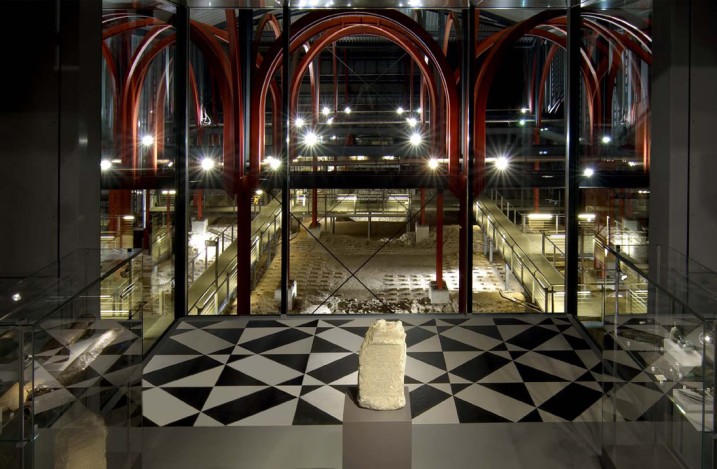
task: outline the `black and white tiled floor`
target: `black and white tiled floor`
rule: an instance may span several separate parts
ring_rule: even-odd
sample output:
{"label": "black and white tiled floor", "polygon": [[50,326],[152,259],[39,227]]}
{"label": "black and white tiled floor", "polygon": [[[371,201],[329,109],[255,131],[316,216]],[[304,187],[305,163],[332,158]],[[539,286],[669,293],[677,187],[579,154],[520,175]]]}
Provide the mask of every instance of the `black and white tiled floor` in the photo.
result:
{"label": "black and white tiled floor", "polygon": [[[146,426],[271,426],[341,424],[345,392],[357,383],[358,350],[366,330],[375,318],[364,317],[356,319],[189,319],[181,322],[159,346],[145,367],[143,377],[143,406]],[[474,422],[538,422],[599,421],[601,417],[600,360],[565,316],[520,315],[501,317],[478,316],[446,318],[402,317],[407,334],[408,353],[405,382],[409,389],[413,424],[444,424]]]}

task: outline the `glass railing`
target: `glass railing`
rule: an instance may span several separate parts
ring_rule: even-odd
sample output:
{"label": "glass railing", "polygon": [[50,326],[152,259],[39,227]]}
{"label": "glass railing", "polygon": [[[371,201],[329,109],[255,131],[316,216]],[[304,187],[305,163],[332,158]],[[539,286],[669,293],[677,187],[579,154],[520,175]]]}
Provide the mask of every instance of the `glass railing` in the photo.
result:
{"label": "glass railing", "polygon": [[665,467],[712,468],[714,463],[715,318],[717,310],[717,292],[706,288],[703,279],[716,277],[713,273],[673,251],[651,264],[651,273],[643,272],[630,258],[611,248],[607,248],[606,260],[610,267],[603,295],[604,323],[603,387],[605,391],[603,406],[602,458],[608,467],[623,468],[640,467]]}
{"label": "glass railing", "polygon": [[86,250],[74,253],[36,274],[4,287],[0,295],[0,467],[8,469],[98,467],[131,468],[139,460],[138,431],[142,418],[141,407],[142,311],[106,319],[101,312],[104,304],[103,281],[111,278],[115,273],[130,270],[140,252]]}

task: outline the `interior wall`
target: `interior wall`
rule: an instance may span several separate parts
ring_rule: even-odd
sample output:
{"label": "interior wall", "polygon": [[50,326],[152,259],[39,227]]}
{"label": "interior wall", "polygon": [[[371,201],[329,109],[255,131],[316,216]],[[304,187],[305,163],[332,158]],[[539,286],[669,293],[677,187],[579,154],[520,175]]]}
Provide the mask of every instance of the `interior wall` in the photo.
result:
{"label": "interior wall", "polygon": [[717,170],[717,153],[715,149],[715,120],[717,116],[717,51],[713,46],[717,37],[717,5],[711,2],[655,0],[653,15],[652,120],[650,219],[650,264],[655,265],[657,258],[657,246],[667,246],[717,271],[717,252],[714,248],[714,234],[717,230],[717,184],[713,181]]}
{"label": "interior wall", "polygon": [[3,98],[0,107],[0,170],[4,180],[0,187],[0,212],[3,218],[0,229],[0,277],[23,277],[57,260],[61,256],[79,248],[99,248],[100,75],[101,3],[72,0],[53,1],[37,0],[30,2],[20,0],[3,2],[0,6],[0,40],[3,45]]}

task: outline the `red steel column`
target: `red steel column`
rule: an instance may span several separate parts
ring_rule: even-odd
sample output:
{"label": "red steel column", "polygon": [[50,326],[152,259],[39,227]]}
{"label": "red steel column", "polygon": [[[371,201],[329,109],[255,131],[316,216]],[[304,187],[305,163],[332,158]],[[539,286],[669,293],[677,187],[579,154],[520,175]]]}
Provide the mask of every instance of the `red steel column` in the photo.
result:
{"label": "red steel column", "polygon": [[436,287],[439,289],[443,288],[442,271],[443,243],[443,193],[441,192],[437,195],[436,204]]}

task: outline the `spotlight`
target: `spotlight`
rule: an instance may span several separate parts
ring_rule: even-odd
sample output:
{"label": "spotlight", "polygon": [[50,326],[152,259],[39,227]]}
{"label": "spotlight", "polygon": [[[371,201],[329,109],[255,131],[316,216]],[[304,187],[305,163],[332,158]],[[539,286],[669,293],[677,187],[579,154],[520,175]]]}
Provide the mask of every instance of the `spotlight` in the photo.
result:
{"label": "spotlight", "polygon": [[423,111],[421,107],[420,107],[415,111],[420,114],[423,112]]}
{"label": "spotlight", "polygon": [[267,163],[268,164],[270,169],[273,170],[277,170],[281,165],[281,160],[273,157],[274,156],[267,156],[265,159],[265,163]]}
{"label": "spotlight", "polygon": [[112,162],[109,160],[102,160],[100,164],[101,170],[104,171],[109,170],[112,166]]}
{"label": "spotlight", "polygon": [[304,136],[304,144],[310,147],[314,146],[318,143],[318,139],[317,135],[313,132],[309,131],[311,132],[307,132]]}
{"label": "spotlight", "polygon": [[263,190],[261,189],[257,189],[255,192],[256,195],[261,195],[263,194]]}
{"label": "spotlight", "polygon": [[606,135],[601,138],[601,142],[604,144],[608,144],[611,143],[612,140],[610,136]]}
{"label": "spotlight", "polygon": [[329,118],[328,118],[326,122],[328,126],[329,125],[332,125],[334,120],[334,119],[335,118],[331,117]]}
{"label": "spotlight", "polygon": [[297,117],[294,122],[294,126],[297,128],[300,128],[304,126],[305,122],[303,118],[299,117]]}
{"label": "spotlight", "polygon": [[435,158],[430,158],[428,162],[428,165],[431,170],[435,170],[438,168],[439,164],[438,160]]}
{"label": "spotlight", "polygon": [[421,144],[422,140],[422,136],[418,133],[413,133],[410,137],[409,141],[413,146],[417,146]]}
{"label": "spotlight", "polygon": [[590,177],[594,175],[594,170],[591,168],[585,168],[583,175],[586,177]]}
{"label": "spotlight", "polygon": [[331,109],[327,106],[324,106],[322,110],[322,114],[325,116],[327,116],[331,113]]}
{"label": "spotlight", "polygon": [[17,302],[21,300],[22,298],[20,293],[13,293],[11,297],[13,301]]}
{"label": "spotlight", "polygon": [[136,218],[132,215],[126,215],[122,217],[123,220],[128,221],[134,221],[135,219]]}
{"label": "spotlight", "polygon": [[148,146],[146,147],[153,145],[154,141],[154,139],[152,135],[146,135],[142,137],[141,142],[143,146]]}
{"label": "spotlight", "polygon": [[417,119],[413,117],[410,117],[406,119],[407,124],[408,122],[409,127],[414,128],[417,124]]}
{"label": "spotlight", "polygon": [[522,107],[520,111],[521,113],[522,114],[526,114],[529,110],[530,109],[523,107],[523,109]]}
{"label": "spotlight", "polygon": [[526,119],[520,119],[518,122],[519,126],[525,126],[526,122]]}
{"label": "spotlight", "polygon": [[403,107],[398,107],[396,111],[398,115],[402,115],[405,112]]}
{"label": "spotlight", "polygon": [[204,157],[200,162],[201,168],[205,171],[209,171],[213,169],[215,165],[215,163],[213,159],[208,157]]}
{"label": "spotlight", "polygon": [[348,106],[346,106],[344,110],[344,113],[349,114],[352,112],[351,108]]}
{"label": "spotlight", "polygon": [[496,158],[494,163],[497,170],[503,171],[507,169],[508,165],[508,158],[504,156],[501,156]]}

